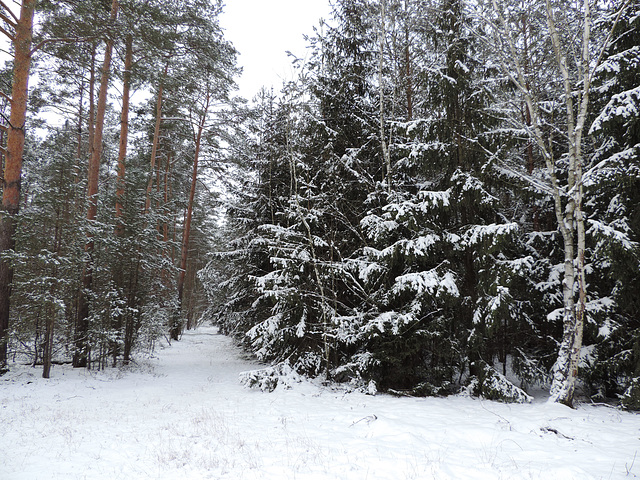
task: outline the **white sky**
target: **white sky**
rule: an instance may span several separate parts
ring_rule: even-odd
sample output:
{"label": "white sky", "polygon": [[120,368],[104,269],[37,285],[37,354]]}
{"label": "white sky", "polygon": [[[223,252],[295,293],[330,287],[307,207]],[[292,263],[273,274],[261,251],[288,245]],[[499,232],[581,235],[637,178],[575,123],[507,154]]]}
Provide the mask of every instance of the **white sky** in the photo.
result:
{"label": "white sky", "polygon": [[245,70],[238,82],[240,95],[250,99],[257,93],[262,86],[273,87],[277,93],[284,82],[294,77],[290,58],[286,55],[287,50],[299,57],[305,58],[307,52],[303,34],[313,34],[313,27],[317,26],[321,17],[327,19],[330,12],[329,0],[227,0],[219,23],[225,30],[225,37],[232,42],[239,53],[238,62]]}

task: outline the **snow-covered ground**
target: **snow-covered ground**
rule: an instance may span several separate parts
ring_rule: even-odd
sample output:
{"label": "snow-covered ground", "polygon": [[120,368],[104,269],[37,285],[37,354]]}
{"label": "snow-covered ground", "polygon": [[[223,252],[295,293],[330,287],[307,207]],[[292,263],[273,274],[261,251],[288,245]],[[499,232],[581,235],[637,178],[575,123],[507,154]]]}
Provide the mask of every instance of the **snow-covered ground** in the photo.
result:
{"label": "snow-covered ground", "polygon": [[246,361],[228,338],[217,334],[214,328],[202,327],[130,370],[85,371],[55,366],[51,380],[40,379],[41,370],[17,366],[0,380],[0,480],[37,479],[173,479],[370,479],[392,480],[413,479],[619,479],[640,477],[640,416],[605,407],[582,406],[575,410],[541,401],[528,405],[509,405],[460,397],[416,399],[342,392],[308,382],[296,383],[291,390],[279,387],[271,393],[248,389],[238,383],[239,372],[261,367]]}

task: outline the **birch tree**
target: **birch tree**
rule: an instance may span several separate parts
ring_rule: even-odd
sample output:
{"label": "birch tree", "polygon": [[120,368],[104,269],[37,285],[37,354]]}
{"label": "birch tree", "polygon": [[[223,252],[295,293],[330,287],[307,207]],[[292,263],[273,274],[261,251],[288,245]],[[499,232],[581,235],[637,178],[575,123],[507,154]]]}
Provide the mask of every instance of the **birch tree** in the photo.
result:
{"label": "birch tree", "polygon": [[[518,35],[518,24],[526,13],[523,2],[516,5],[500,0],[480,2],[481,25],[487,33],[484,39],[494,54],[501,68],[526,106],[531,121],[525,123],[518,119],[510,118],[511,123],[525,131],[537,147],[545,166],[544,179],[528,177],[553,198],[555,219],[562,239],[564,257],[562,285],[562,310],[563,333],[556,362],[552,370],[551,401],[573,406],[587,305],[586,260],[584,193],[584,177],[588,162],[585,153],[585,140],[590,103],[589,95],[595,70],[611,40],[611,33],[596,39],[592,34],[592,29],[595,5],[593,1],[583,0],[570,4],[550,0],[538,1],[528,5],[534,10],[539,10],[544,21],[538,41],[547,46],[548,66],[559,89],[557,97],[562,106],[563,114],[558,118],[549,117],[546,103],[540,94],[554,85],[539,85],[535,83],[536,78],[526,69],[523,60],[523,41]],[[614,15],[618,16],[629,3],[625,2]],[[580,18],[570,18],[573,11]]]}

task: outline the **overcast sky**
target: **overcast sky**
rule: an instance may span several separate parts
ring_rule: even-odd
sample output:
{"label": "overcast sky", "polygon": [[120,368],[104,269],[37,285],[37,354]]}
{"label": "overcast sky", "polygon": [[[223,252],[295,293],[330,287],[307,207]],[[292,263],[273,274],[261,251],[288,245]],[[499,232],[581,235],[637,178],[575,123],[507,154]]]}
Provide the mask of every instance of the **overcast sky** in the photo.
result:
{"label": "overcast sky", "polygon": [[273,86],[277,92],[284,81],[292,78],[291,60],[286,53],[287,49],[297,56],[304,58],[306,52],[303,34],[311,35],[320,18],[329,18],[329,0],[226,0],[224,12],[220,18],[220,24],[225,30],[225,37],[233,43],[236,49],[240,52],[239,63],[244,69],[244,73],[238,82],[240,89],[239,94],[247,98],[251,99],[262,86]]}

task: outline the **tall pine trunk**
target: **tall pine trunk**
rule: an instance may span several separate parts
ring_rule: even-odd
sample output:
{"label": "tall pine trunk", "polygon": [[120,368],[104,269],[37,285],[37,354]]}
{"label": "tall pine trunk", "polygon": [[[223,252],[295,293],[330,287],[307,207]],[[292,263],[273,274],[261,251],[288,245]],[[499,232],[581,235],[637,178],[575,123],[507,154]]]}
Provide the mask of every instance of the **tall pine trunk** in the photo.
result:
{"label": "tall pine trunk", "polygon": [[[15,246],[16,216],[19,211],[21,187],[22,162],[25,140],[25,129],[28,95],[28,84],[32,54],[33,19],[37,0],[23,0],[21,8],[20,17],[15,26],[15,34],[12,39],[15,52],[14,60],[11,105],[3,179],[2,209],[0,213],[0,254],[13,250]],[[6,368],[7,356],[11,287],[13,276],[13,268],[8,262],[0,260],[0,372]]]}
{"label": "tall pine trunk", "polygon": [[115,210],[116,227],[115,232],[117,237],[122,237],[124,233],[123,214],[123,206],[125,191],[126,155],[128,142],[129,120],[130,100],[131,72],[133,61],[133,37],[130,33],[126,38],[125,43],[125,59],[123,75],[123,87],[122,100],[121,123],[117,171],[116,199]]}
{"label": "tall pine trunk", "polygon": [[[192,174],[192,178],[185,220],[182,243],[181,254],[180,268],[177,287],[178,293],[178,302],[181,316],[182,311],[184,294],[184,288],[186,275],[192,217],[196,186],[197,186],[198,164],[202,141],[202,137],[205,129],[208,112],[211,100],[211,94],[210,87],[207,83],[206,92],[205,103],[194,138],[195,146],[194,160]],[[172,339],[177,340],[181,334],[182,328],[182,324],[179,318],[175,318],[171,327],[170,335]]]}
{"label": "tall pine trunk", "polygon": [[151,203],[151,195],[153,184],[153,176],[155,171],[157,154],[159,143],[162,118],[163,99],[164,91],[164,81],[167,75],[169,66],[169,61],[167,60],[162,78],[161,79],[158,87],[156,107],[156,116],[151,154],[149,175],[146,193],[144,213],[146,214],[149,211]]}
{"label": "tall pine trunk", "polygon": [[[97,215],[99,170],[102,153],[102,142],[112,55],[114,40],[110,37],[106,42],[105,53],[101,75],[101,81],[97,106],[93,140],[88,168],[88,188],[87,192],[88,206],[87,218],[89,225],[96,221]],[[85,248],[87,259],[82,278],[82,287],[78,304],[78,316],[75,335],[75,347],[73,361],[73,367],[87,367],[90,353],[89,330],[89,296],[93,286],[93,263],[94,241],[93,234],[89,232],[87,236],[87,241]],[[116,20],[118,12],[118,0],[112,0],[110,19],[113,24]]]}
{"label": "tall pine trunk", "polygon": [[[117,166],[116,194],[115,207],[115,234],[118,239],[123,239],[125,235],[124,214],[124,199],[126,191],[125,183],[127,146],[128,142],[130,101],[131,73],[133,62],[133,35],[127,34],[125,41],[125,56],[124,65],[121,122],[119,148]],[[132,327],[133,318],[130,312],[125,315],[120,313],[115,315],[114,322],[114,327],[117,332],[121,331],[124,323],[124,349],[125,355],[124,362],[128,363],[131,350],[131,344],[133,340]],[[125,258],[127,252],[123,252],[124,245],[119,241],[116,254],[117,263],[114,267],[114,282],[119,292],[125,293],[124,279],[124,265],[128,264]],[[112,350],[114,365],[115,366],[119,352],[119,345],[115,341]]]}

